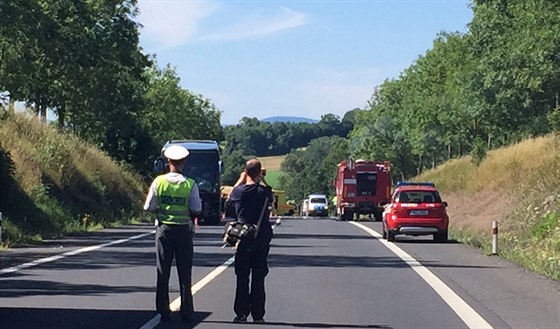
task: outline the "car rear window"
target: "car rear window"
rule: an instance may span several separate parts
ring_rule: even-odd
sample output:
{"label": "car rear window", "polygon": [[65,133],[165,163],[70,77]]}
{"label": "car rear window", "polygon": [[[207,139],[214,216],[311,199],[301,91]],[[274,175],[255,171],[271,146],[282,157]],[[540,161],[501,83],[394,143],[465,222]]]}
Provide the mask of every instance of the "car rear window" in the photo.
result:
{"label": "car rear window", "polygon": [[327,203],[327,200],[324,198],[311,198],[310,201],[312,203]]}
{"label": "car rear window", "polygon": [[423,191],[401,191],[397,197],[397,202],[400,203],[441,203],[441,199],[439,195],[436,191]]}

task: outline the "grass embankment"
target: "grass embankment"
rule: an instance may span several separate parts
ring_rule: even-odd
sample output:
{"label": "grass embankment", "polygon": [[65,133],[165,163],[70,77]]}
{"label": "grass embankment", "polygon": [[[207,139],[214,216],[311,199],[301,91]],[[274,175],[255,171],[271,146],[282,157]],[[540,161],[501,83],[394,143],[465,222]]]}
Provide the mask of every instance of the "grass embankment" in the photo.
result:
{"label": "grass embankment", "polygon": [[444,199],[449,202],[450,228],[451,237],[468,244],[481,248],[487,253],[491,253],[491,222],[496,219],[499,223],[499,255],[520,265],[548,276],[556,280],[560,280],[560,138],[551,136],[528,140],[502,149],[490,151],[478,167],[471,163],[470,157],[453,160],[416,178],[417,181],[432,181],[436,183]]}
{"label": "grass embankment", "polygon": [[3,229],[3,246],[14,246],[47,238],[59,237],[64,234],[90,230],[119,223],[129,222],[138,214],[144,194],[145,186],[141,177],[116,163],[96,148],[83,142],[72,134],[62,133],[52,127],[46,126],[34,118],[23,114],[11,115],[5,112],[0,114],[0,212],[4,214]]}
{"label": "grass embankment", "polygon": [[282,173],[281,169],[281,164],[285,157],[285,155],[281,156],[260,157],[259,160],[267,171],[266,180],[268,184],[272,186],[276,189],[279,189],[279,178]]}

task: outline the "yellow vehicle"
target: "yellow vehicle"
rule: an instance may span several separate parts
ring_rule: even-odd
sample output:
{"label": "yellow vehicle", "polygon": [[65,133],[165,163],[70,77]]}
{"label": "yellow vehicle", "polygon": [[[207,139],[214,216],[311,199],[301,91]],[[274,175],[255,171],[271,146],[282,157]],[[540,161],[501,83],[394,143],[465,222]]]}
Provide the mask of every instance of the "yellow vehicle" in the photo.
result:
{"label": "yellow vehicle", "polygon": [[286,200],[285,191],[281,190],[277,190],[273,189],[272,191],[275,199],[273,206],[273,214],[278,215],[291,216],[297,213],[297,206],[294,201],[290,200]]}
{"label": "yellow vehicle", "polygon": [[221,186],[220,190],[221,194],[221,198],[224,199],[225,199],[229,198],[229,194],[230,194],[233,188],[233,186]]}
{"label": "yellow vehicle", "polygon": [[226,201],[227,201],[231,192],[233,188],[233,186],[221,186],[220,190],[221,200],[222,218],[226,218],[234,216],[234,214],[231,207],[228,209]]}

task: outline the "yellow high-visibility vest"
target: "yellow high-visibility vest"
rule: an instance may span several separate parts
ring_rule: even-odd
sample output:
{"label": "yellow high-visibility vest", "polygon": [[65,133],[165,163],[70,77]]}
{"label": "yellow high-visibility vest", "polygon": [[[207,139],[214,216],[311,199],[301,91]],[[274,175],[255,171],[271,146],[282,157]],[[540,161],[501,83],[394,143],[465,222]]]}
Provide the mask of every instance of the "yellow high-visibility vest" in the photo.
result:
{"label": "yellow high-visibility vest", "polygon": [[177,184],[170,183],[164,175],[161,175],[156,178],[156,188],[159,208],[156,214],[156,217],[158,221],[164,224],[179,225],[187,225],[191,219],[190,215],[189,198],[195,181],[189,178],[184,182]]}

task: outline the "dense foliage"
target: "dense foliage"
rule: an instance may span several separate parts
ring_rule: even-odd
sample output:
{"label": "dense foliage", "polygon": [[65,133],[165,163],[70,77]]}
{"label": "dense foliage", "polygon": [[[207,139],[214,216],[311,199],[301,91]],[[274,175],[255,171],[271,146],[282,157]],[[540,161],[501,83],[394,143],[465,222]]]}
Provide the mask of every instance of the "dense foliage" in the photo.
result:
{"label": "dense foliage", "polygon": [[396,79],[385,81],[373,94],[366,111],[360,112],[350,139],[352,155],[356,157],[391,160],[394,165],[396,177],[410,177],[449,159],[471,153],[478,163],[487,150],[505,145],[530,137],[543,135],[558,125],[560,82],[560,2],[537,0],[487,0],[473,2],[474,17],[467,33],[441,33],[427,53],[419,58]]}
{"label": "dense foliage", "polygon": [[[387,80],[375,89],[366,107],[361,111],[355,111],[355,125],[348,137],[348,156],[355,159],[391,160],[393,180],[402,180],[417,175],[450,159],[471,154],[473,163],[479,165],[489,150],[553,131],[558,131],[560,126],[560,2],[544,0],[481,0],[472,2],[474,17],[466,34],[441,32],[429,50],[402,72],[398,78]],[[324,186],[325,175],[306,175],[305,170],[321,171],[321,160],[308,162],[314,169],[295,166],[306,158],[313,159],[312,150],[293,150],[287,158],[284,186],[292,198],[298,198],[312,187],[316,193],[330,193],[330,187]],[[336,148],[323,151],[323,157],[336,157],[340,161],[345,159]],[[333,165],[329,170],[329,175],[337,171]]]}
{"label": "dense foliage", "polygon": [[337,173],[336,168],[341,159],[345,159],[349,156],[347,139],[337,136],[331,136],[314,139],[305,150],[295,150],[288,154],[282,164],[282,170],[285,175],[280,177],[280,182],[289,198],[296,200],[301,200],[305,199],[307,195],[314,193],[322,193],[330,196],[334,195],[334,181]]}
{"label": "dense foliage", "polygon": [[178,78],[173,68],[157,69],[155,60],[142,53],[139,43],[139,24],[134,20],[137,13],[137,0],[15,0],[0,2],[0,12],[3,18],[0,22],[0,93],[3,102],[24,102],[46,121],[48,109],[57,116],[59,129],[67,128],[83,139],[97,145],[117,161],[125,161],[143,172],[149,170],[150,164],[165,140],[194,138],[221,139],[220,112],[206,99],[180,88]]}
{"label": "dense foliage", "polygon": [[240,152],[246,155],[265,156],[284,155],[295,149],[307,146],[311,140],[321,137],[328,136],[335,136],[346,137],[354,125],[354,113],[360,110],[356,109],[348,112],[342,119],[333,114],[327,114],[323,115],[318,123],[314,123],[300,122],[296,123],[288,122],[262,122],[255,118],[244,117],[239,124],[225,127],[225,134],[226,144],[224,148],[224,153],[229,154],[235,152]]}

